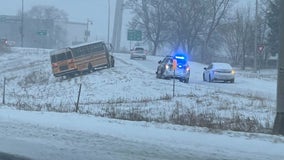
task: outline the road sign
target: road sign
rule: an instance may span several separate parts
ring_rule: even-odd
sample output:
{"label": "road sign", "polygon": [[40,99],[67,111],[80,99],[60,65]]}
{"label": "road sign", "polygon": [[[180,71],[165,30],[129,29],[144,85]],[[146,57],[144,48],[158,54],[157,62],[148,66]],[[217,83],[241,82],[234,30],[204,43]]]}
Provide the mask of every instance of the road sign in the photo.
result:
{"label": "road sign", "polygon": [[138,30],[128,30],[127,35],[127,40],[134,41],[142,41],[142,31]]}
{"label": "road sign", "polygon": [[6,22],[6,16],[0,16],[0,22]]}
{"label": "road sign", "polygon": [[41,36],[46,36],[47,34],[47,30],[41,30],[36,33]]}
{"label": "road sign", "polygon": [[264,49],[264,45],[260,45],[256,46],[258,47],[258,52],[261,53],[262,53],[262,52]]}

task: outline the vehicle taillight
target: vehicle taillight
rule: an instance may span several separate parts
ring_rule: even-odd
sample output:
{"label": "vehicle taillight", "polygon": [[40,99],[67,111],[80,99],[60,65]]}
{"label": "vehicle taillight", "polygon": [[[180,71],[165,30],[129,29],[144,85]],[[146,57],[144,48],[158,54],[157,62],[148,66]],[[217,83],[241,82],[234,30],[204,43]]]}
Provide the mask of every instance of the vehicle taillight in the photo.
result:
{"label": "vehicle taillight", "polygon": [[53,63],[52,65],[53,67],[57,67],[58,66],[57,63]]}
{"label": "vehicle taillight", "polygon": [[68,63],[74,63],[73,59],[69,60],[68,59]]}

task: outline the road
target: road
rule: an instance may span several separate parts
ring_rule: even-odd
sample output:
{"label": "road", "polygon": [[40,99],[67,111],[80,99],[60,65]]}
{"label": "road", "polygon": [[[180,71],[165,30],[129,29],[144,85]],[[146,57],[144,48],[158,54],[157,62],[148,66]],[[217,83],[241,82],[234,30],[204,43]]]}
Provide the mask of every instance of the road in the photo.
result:
{"label": "road", "polygon": [[[174,159],[185,160],[192,159],[199,160],[206,158],[210,157],[201,153],[194,153],[189,150],[176,147],[165,146],[143,142],[127,140],[127,137],[121,138],[103,135],[91,132],[84,132],[76,130],[69,130],[58,128],[49,128],[31,124],[16,122],[18,123],[0,121],[0,143],[1,141],[0,151],[9,153],[16,154],[36,160],[76,160],[80,159],[89,160],[93,159],[106,160],[141,160],[145,159],[158,160],[170,160]],[[7,157],[16,157],[12,160],[27,160],[27,159],[6,154],[3,155]]]}

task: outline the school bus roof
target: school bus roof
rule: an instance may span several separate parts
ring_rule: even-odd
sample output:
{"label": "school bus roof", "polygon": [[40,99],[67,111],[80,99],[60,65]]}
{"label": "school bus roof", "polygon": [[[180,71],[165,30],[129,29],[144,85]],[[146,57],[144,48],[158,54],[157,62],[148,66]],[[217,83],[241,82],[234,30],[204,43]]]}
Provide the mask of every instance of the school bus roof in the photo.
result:
{"label": "school bus roof", "polygon": [[76,45],[74,45],[67,48],[69,48],[73,49],[76,48],[87,45],[97,43],[103,43],[105,42],[101,40],[99,41],[95,41],[83,43]]}
{"label": "school bus roof", "polygon": [[60,49],[52,50],[50,53],[50,55],[54,55],[62,53],[69,51],[71,50],[68,48],[62,48]]}

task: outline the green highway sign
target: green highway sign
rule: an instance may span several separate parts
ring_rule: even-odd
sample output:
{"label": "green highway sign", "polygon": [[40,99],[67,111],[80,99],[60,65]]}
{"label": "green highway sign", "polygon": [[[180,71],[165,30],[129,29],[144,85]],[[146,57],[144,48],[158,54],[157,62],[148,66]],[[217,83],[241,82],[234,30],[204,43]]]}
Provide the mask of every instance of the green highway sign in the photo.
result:
{"label": "green highway sign", "polygon": [[44,36],[48,35],[47,34],[47,30],[41,30],[37,32],[37,35]]}
{"label": "green highway sign", "polygon": [[0,22],[5,22],[6,20],[6,16],[0,16]]}
{"label": "green highway sign", "polygon": [[128,30],[127,35],[127,40],[134,41],[142,41],[142,31],[138,30]]}

